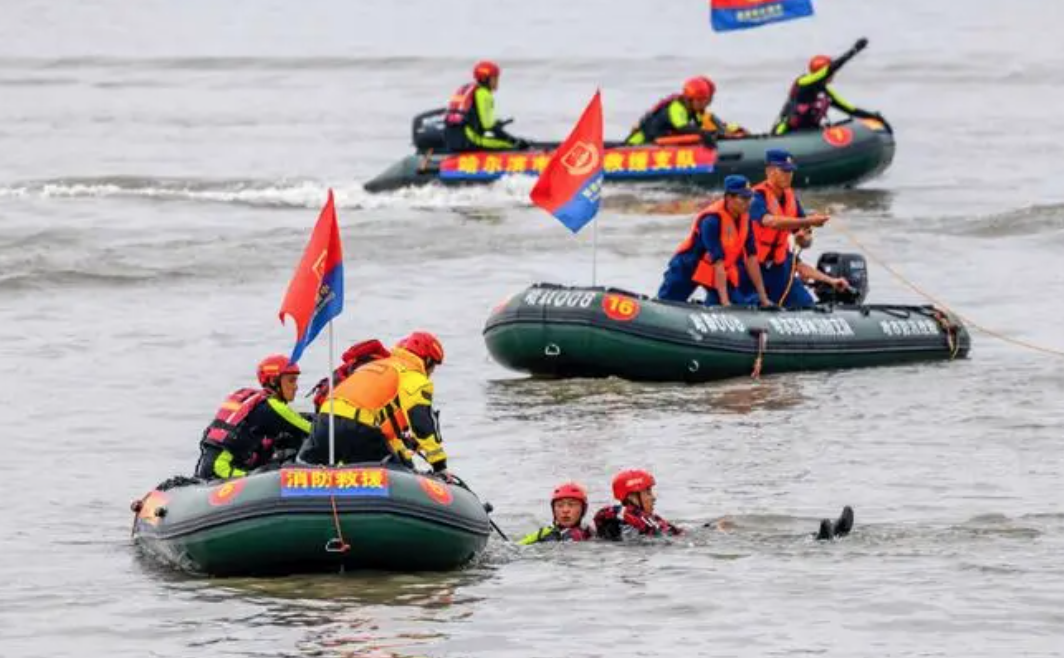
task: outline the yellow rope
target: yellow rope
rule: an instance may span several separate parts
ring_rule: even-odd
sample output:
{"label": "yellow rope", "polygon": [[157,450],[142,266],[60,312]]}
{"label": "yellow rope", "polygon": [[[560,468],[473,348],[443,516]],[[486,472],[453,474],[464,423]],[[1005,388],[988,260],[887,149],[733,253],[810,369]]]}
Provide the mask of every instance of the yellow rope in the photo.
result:
{"label": "yellow rope", "polygon": [[837,217],[833,217],[830,223],[831,226],[837,229],[860,250],[873,261],[886,270],[901,282],[943,310],[957,317],[968,326],[985,334],[1015,345],[1043,353],[1064,357],[1064,351],[1038,345],[1019,339],[1011,337],[985,327],[958,313],[941,301],[928,293],[910,281],[885,262],[877,257],[854,236]]}

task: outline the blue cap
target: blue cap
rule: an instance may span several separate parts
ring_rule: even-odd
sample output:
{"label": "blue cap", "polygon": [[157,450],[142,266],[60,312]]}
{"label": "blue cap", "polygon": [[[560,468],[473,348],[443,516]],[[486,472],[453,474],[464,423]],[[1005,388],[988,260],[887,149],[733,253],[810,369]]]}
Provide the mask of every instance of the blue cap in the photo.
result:
{"label": "blue cap", "polygon": [[765,162],[766,166],[776,167],[784,171],[794,171],[797,167],[793,157],[788,151],[781,149],[768,149],[765,155]]}
{"label": "blue cap", "polygon": [[748,198],[753,196],[753,192],[749,181],[745,176],[739,175],[729,175],[724,180],[724,193],[730,195],[736,195],[742,197]]}

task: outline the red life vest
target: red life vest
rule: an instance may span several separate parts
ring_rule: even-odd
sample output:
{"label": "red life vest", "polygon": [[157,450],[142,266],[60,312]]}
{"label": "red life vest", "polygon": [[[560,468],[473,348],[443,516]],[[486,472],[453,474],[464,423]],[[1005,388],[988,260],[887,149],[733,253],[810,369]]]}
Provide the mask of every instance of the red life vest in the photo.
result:
{"label": "red life vest", "polygon": [[[757,260],[763,264],[770,261],[776,264],[781,264],[785,262],[790,246],[790,240],[791,230],[783,230],[766,227],[759,222],[752,222],[753,231],[757,246]],[[798,207],[797,198],[792,187],[784,190],[784,205],[781,207],[773,187],[766,181],[753,187],[755,193],[761,192],[765,199],[767,210],[769,215],[798,218]]]}
{"label": "red life vest", "polygon": [[469,123],[472,115],[476,114],[473,110],[476,89],[478,88],[478,84],[474,82],[468,83],[457,89],[450,99],[447,108],[447,112],[445,116],[446,125],[463,126]]}
{"label": "red life vest", "polygon": [[252,410],[270,397],[268,392],[258,389],[242,388],[229,395],[225,402],[220,407],[215,417],[205,431],[202,442],[222,448],[226,448],[240,430],[242,425]]}
{"label": "red life vest", "polygon": [[[739,280],[738,261],[743,254],[750,223],[748,215],[744,214],[738,222],[725,210],[724,200],[720,199],[706,207],[696,215],[688,235],[678,248],[676,254],[686,253],[696,246],[699,239],[700,222],[709,215],[716,214],[720,219],[720,240],[723,248],[725,272],[729,283],[733,286],[738,286]],[[690,280],[709,289],[715,287],[715,270],[714,265],[707,252],[702,255]]]}
{"label": "red life vest", "polygon": [[611,507],[604,508],[596,514],[594,521],[597,528],[603,528],[608,524],[615,522],[628,526],[637,531],[639,535],[647,536],[677,535],[682,534],[682,530],[656,514],[648,514],[643,510],[631,505],[616,505]]}

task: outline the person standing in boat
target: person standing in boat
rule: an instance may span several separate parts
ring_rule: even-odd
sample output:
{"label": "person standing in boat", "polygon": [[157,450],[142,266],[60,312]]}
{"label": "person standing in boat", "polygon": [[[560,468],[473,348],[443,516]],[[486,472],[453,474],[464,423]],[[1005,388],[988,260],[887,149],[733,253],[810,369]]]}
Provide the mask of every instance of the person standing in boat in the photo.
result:
{"label": "person standing in boat", "polygon": [[[849,287],[847,279],[831,277],[799,260],[792,246],[792,236],[797,235],[801,247],[808,247],[811,243],[810,229],[822,226],[830,219],[829,215],[818,213],[807,215],[792,184],[797,165],[790,152],[780,149],[768,149],[765,156],[766,180],[753,188],[753,197],[749,212],[752,232],[756,245],[756,258],[764,288],[772,305],[790,308],[805,308],[815,305],[813,294],[803,285],[803,280],[821,281],[841,291]],[[757,290],[748,274],[740,277],[742,294],[749,295]]]}
{"label": "person standing in boat", "polygon": [[551,506],[554,524],[542,528],[526,536],[517,542],[521,545],[554,541],[584,541],[593,538],[592,529],[582,524],[588,509],[588,499],[586,491],[579,483],[567,482],[555,488],[551,497]]}
{"label": "person standing in boat", "polygon": [[391,455],[412,468],[415,450],[431,465],[434,471],[449,479],[446,454],[441,444],[432,405],[434,389],[431,377],[436,367],[444,362],[444,350],[438,338],[427,332],[417,331],[402,339],[390,351],[390,356],[372,361],[358,368],[338,385],[321,406],[310,434],[299,451],[298,459],[311,464],[327,464],[329,460],[329,415],[334,415],[335,462],[348,464],[383,460]]}
{"label": "person standing in boat", "polygon": [[[751,305],[759,301],[764,306],[771,304],[762,284],[760,271],[755,255],[756,248],[748,214],[753,191],[747,178],[738,174],[725,177],[723,197],[702,209],[694,218],[689,233],[670,260],[657,296],[661,300],[687,301],[700,285],[706,289],[705,306],[734,304]],[[745,267],[752,282],[755,293],[747,294],[740,291],[739,263]]]}
{"label": "person standing in boat", "polygon": [[461,86],[451,97],[446,110],[444,136],[448,149],[453,152],[526,149],[530,146],[526,141],[509,135],[504,128],[504,122],[496,121],[493,94],[498,88],[501,71],[498,65],[490,61],[481,61],[476,64],[473,71],[474,81]]}
{"label": "person standing in boat", "polygon": [[297,450],[311,429],[311,423],[289,406],[298,388],[299,367],[283,355],[270,355],[258,364],[257,376],[262,389],[243,388],[236,391],[227,398],[204,433],[200,444],[201,452],[196,468],[195,476],[206,479],[227,479],[245,476],[251,470],[268,464],[275,451]]}
{"label": "person standing in boat", "polygon": [[656,482],[652,474],[644,470],[624,470],[617,474],[612,480],[612,491],[615,498],[620,504],[602,508],[595,514],[594,521],[597,536],[602,539],[617,541],[634,538],[638,536],[671,536],[683,534],[683,530],[664,519],[655,513],[656,496],[654,490]]}
{"label": "person standing in boat", "polygon": [[868,40],[861,37],[849,51],[834,59],[825,55],[817,55],[810,59],[807,73],[799,77],[793,82],[786,101],[775,124],[772,132],[776,135],[782,135],[793,131],[810,130],[818,130],[827,118],[829,109],[833,107],[852,117],[876,119],[886,124],[885,119],[878,113],[862,110],[842,98],[830,85],[835,74],[851,59],[868,45]]}

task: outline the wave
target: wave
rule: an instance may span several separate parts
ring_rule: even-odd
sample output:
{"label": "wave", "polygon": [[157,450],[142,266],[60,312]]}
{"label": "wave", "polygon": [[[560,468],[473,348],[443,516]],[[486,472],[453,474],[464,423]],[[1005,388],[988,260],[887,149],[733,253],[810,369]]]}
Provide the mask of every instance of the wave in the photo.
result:
{"label": "wave", "polygon": [[1020,237],[1064,232],[1064,202],[1051,204],[1037,204],[980,217],[971,218],[966,220],[955,217],[946,217],[930,219],[920,222],[914,226],[916,230],[950,235],[985,238]]}
{"label": "wave", "polygon": [[371,209],[401,207],[419,209],[506,207],[529,205],[528,194],[533,184],[533,179],[510,178],[490,186],[449,189],[437,186],[410,188],[386,194],[368,194],[359,180],[331,184],[309,179],[255,180],[251,179],[209,180],[204,179],[127,176],[105,176],[101,177],[73,177],[15,183],[0,187],[0,198],[38,197],[51,198],[118,198],[232,204],[263,208],[320,208],[331,186],[334,190],[338,207],[352,209]]}

